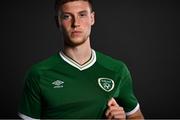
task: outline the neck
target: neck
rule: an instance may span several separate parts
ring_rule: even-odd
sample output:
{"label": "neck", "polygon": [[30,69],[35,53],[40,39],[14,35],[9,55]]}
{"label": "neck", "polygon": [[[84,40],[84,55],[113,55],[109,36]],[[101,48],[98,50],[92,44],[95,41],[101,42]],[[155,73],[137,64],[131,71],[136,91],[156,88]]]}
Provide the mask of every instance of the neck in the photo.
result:
{"label": "neck", "polygon": [[91,55],[91,50],[92,52],[90,44],[90,40],[89,39],[87,40],[82,44],[74,47],[66,45],[64,47],[64,51],[63,49],[64,54],[71,58],[79,64],[82,65],[88,61],[90,59]]}

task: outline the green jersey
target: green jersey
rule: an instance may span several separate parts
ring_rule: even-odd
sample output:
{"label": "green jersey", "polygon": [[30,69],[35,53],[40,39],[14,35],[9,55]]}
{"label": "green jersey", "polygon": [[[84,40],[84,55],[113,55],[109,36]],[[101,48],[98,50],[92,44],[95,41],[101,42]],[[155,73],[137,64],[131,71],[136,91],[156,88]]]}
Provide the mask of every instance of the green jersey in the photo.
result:
{"label": "green jersey", "polygon": [[20,117],[25,118],[34,118],[38,119],[43,118],[103,118],[106,110],[108,101],[113,97],[115,98],[119,105],[123,107],[127,115],[133,114],[135,112],[139,109],[139,105],[133,93],[132,86],[132,80],[129,72],[126,66],[123,62],[114,59],[99,52],[92,50],[92,54],[90,59],[82,65],[79,64],[72,59],[61,52],[52,56],[47,59],[42,61],[39,63],[32,66],[27,75],[25,79],[25,83],[21,103],[19,109],[19,113]]}

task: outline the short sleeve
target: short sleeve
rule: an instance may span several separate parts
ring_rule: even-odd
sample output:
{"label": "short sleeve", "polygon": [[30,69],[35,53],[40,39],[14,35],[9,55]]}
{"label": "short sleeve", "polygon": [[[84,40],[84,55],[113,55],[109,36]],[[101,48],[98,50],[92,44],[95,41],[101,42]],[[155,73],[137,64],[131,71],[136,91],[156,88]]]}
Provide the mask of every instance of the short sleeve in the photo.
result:
{"label": "short sleeve", "polygon": [[133,92],[132,78],[128,69],[126,65],[124,65],[121,76],[120,77],[120,81],[121,81],[119,85],[119,95],[117,99],[118,104],[123,107],[127,115],[130,115],[134,113],[139,109],[139,105],[137,100]]}
{"label": "short sleeve", "polygon": [[39,80],[40,78],[38,72],[32,70],[28,72],[25,78],[25,82],[23,91],[22,96],[19,107],[19,111],[18,111],[19,113],[32,118],[39,119],[41,114],[41,104],[40,93]]}

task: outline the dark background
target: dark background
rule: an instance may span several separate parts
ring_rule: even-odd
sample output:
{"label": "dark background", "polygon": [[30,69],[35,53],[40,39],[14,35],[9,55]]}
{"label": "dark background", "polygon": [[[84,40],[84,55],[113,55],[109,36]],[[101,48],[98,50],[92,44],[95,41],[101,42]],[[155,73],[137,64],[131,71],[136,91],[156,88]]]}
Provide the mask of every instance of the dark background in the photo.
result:
{"label": "dark background", "polygon": [[[96,23],[93,29],[91,38],[93,48],[125,62],[128,66],[132,74],[134,85],[134,91],[140,103],[145,118],[180,118],[180,93],[179,89],[180,61],[179,31],[180,11],[178,2],[171,0],[167,1],[167,0],[162,1],[158,0],[154,1],[116,0],[94,0],[94,7],[96,11]],[[26,70],[33,64],[59,51],[62,46],[61,36],[56,26],[54,18],[55,14],[54,9],[54,0],[7,0],[0,2],[0,24],[0,44],[1,66],[0,101],[0,118],[18,118],[17,113],[17,108],[23,85],[23,80]]]}

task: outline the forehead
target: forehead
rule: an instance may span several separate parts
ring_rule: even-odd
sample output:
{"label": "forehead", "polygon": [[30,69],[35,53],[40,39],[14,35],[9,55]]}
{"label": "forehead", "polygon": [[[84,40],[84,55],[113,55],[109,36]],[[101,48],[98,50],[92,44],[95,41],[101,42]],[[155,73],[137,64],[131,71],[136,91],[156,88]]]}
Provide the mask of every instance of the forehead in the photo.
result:
{"label": "forehead", "polygon": [[72,2],[68,2],[62,5],[61,7],[61,11],[64,12],[75,12],[86,11],[90,11],[90,6],[88,2],[86,1],[70,1]]}

